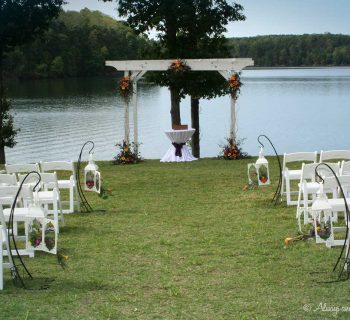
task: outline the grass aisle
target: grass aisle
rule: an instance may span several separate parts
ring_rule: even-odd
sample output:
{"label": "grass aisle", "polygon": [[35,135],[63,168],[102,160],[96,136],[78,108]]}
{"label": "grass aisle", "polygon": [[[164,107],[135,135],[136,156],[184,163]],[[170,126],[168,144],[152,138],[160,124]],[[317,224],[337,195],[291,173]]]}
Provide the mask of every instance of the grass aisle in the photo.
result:
{"label": "grass aisle", "polygon": [[[174,163],[166,164],[151,160],[135,166],[114,166],[108,162],[99,163],[105,185],[113,189],[113,195],[104,201],[93,194],[87,194],[93,207],[107,209],[107,213],[75,214],[65,216],[66,226],[62,227],[59,239],[60,246],[69,250],[68,271],[62,271],[55,263],[54,256],[38,253],[35,259],[24,258],[34,277],[53,277],[55,280],[47,291],[26,291],[12,286],[9,271],[5,269],[5,290],[0,293],[0,319],[219,319],[349,319],[350,312],[332,313],[315,309],[322,303],[328,306],[350,307],[348,297],[350,282],[319,284],[315,282],[327,278],[341,249],[328,249],[311,241],[296,243],[284,250],[283,239],[296,234],[295,208],[282,205],[274,207],[270,203],[275,185],[252,190],[245,190],[247,165],[252,160],[230,161],[207,159],[189,163]],[[277,183],[277,165],[272,170],[272,178]],[[311,305],[312,311],[303,311],[304,304]],[[329,272],[324,275],[310,274],[314,271]]]}

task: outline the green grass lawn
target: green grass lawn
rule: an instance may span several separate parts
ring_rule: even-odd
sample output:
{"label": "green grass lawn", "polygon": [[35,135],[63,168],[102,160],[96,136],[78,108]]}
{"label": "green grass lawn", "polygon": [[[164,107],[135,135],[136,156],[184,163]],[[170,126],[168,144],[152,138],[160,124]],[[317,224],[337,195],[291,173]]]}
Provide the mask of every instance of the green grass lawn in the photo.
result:
{"label": "green grass lawn", "polygon": [[[48,290],[25,290],[14,287],[10,279],[9,271],[5,269],[5,289],[0,294],[0,319],[216,319],[350,319],[350,312],[331,312],[316,310],[321,303],[335,307],[349,307],[350,281],[334,283],[317,283],[331,278],[331,271],[340,251],[340,247],[328,249],[323,245],[316,245],[314,240],[295,243],[284,249],[284,238],[296,235],[295,207],[288,207],[284,204],[273,207],[271,201],[278,179],[276,161],[270,157],[273,185],[244,191],[247,180],[247,163],[253,160],[228,161],[213,159],[206,159],[189,163],[162,163],[154,160],[131,166],[115,166],[108,162],[99,162],[104,185],[113,189],[113,195],[104,201],[94,194],[87,195],[93,207],[108,210],[89,214],[77,213],[64,216],[66,225],[60,229],[59,244],[69,252],[68,270],[64,271],[55,263],[55,256],[38,253],[34,259],[24,258],[25,262],[35,278],[51,277],[55,279]],[[304,305],[310,305],[312,311],[304,311]]]}

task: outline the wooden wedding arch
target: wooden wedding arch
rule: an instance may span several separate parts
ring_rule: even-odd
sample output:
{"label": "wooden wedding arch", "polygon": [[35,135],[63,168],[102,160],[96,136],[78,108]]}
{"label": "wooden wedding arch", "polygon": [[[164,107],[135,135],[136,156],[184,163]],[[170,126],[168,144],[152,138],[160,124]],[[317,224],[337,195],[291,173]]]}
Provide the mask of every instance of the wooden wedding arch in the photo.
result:
{"label": "wooden wedding arch", "polygon": [[[112,67],[119,71],[124,71],[124,76],[129,76],[133,84],[133,94],[131,102],[133,109],[134,133],[134,142],[136,146],[138,143],[138,112],[137,107],[138,103],[137,96],[137,81],[148,71],[165,71],[169,69],[174,60],[125,60],[123,61],[106,61],[104,65]],[[224,78],[228,80],[230,76],[241,71],[243,69],[248,66],[254,66],[254,61],[250,58],[228,58],[224,59],[188,59],[184,60],[191,69],[191,71],[218,71]],[[235,139],[236,129],[236,99],[232,95],[230,100],[231,106],[231,115],[230,130],[229,134],[231,138]],[[129,125],[129,103],[125,103],[124,122],[124,139],[128,144],[130,132]]]}

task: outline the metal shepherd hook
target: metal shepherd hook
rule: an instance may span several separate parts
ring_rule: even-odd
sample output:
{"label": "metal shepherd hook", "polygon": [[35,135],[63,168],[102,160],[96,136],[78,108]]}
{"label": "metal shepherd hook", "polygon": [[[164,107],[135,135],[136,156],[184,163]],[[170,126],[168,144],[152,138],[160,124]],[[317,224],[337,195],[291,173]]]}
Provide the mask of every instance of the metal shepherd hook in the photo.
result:
{"label": "metal shepherd hook", "polygon": [[278,154],[273,144],[269,138],[266,135],[262,134],[258,136],[257,140],[261,146],[262,147],[264,148],[264,146],[262,142],[260,140],[261,137],[263,137],[268,140],[272,147],[274,151],[278,161],[279,167],[279,182],[272,200],[272,203],[273,201],[275,206],[277,203],[278,196],[281,192],[282,180],[282,167],[280,159]]}
{"label": "metal shepherd hook", "polygon": [[13,223],[14,223],[14,214],[17,203],[17,200],[22,189],[23,185],[28,177],[29,176],[35,174],[38,176],[38,181],[34,187],[32,192],[35,192],[37,188],[41,181],[41,175],[36,171],[32,171],[27,173],[20,185],[17,192],[12,205],[11,208],[9,220],[9,227],[10,231],[7,236],[8,237],[9,251],[9,259],[12,278],[15,284],[18,281],[22,288],[27,288],[21,276],[17,266],[14,259],[14,255],[11,248],[11,239],[12,237],[12,242],[15,251],[20,263],[29,277],[32,279],[33,278],[31,274],[25,264],[19,252],[16,241]]}
{"label": "metal shepherd hook", "polygon": [[81,149],[78,160],[77,165],[76,178],[77,184],[77,188],[79,196],[81,200],[82,209],[86,212],[89,213],[94,211],[93,209],[87,200],[83,192],[80,181],[80,171],[81,159],[83,151],[86,145],[90,143],[92,146],[89,152],[90,155],[91,153],[94,148],[94,142],[89,140],[90,141],[85,142]]}

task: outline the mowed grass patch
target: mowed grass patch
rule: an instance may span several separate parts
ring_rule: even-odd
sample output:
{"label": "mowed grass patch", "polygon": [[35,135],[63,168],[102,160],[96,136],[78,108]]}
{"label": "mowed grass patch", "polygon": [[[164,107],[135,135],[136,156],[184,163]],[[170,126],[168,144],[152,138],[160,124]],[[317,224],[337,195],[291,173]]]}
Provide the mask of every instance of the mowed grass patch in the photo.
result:
{"label": "mowed grass patch", "polygon": [[[38,253],[34,259],[24,259],[35,278],[49,277],[55,280],[47,290],[28,291],[14,287],[11,282],[9,272],[5,269],[5,290],[1,293],[0,308],[3,319],[321,319],[334,318],[334,313],[318,311],[304,312],[304,305],[311,305],[314,310],[322,303],[335,306],[347,306],[348,282],[325,284],[317,281],[329,280],[332,268],[340,251],[340,248],[328,249],[323,245],[316,245],[313,240],[292,244],[288,249],[284,249],[284,238],[296,235],[295,207],[287,207],[284,203],[273,207],[271,200],[278,181],[278,167],[274,158],[269,158],[273,185],[247,190],[247,164],[253,160],[226,161],[215,159],[206,159],[189,163],[161,163],[155,160],[149,160],[137,165],[127,166],[115,166],[108,162],[99,162],[104,186],[112,189],[112,195],[106,201],[91,193],[86,194],[92,206],[105,212],[97,211],[89,214],[79,213],[65,215],[65,225],[61,229],[59,240],[60,247],[67,249],[69,255],[68,270],[64,271],[56,264],[54,256]],[[350,313],[340,312],[336,317],[347,319]]]}

